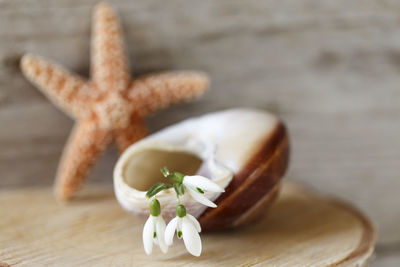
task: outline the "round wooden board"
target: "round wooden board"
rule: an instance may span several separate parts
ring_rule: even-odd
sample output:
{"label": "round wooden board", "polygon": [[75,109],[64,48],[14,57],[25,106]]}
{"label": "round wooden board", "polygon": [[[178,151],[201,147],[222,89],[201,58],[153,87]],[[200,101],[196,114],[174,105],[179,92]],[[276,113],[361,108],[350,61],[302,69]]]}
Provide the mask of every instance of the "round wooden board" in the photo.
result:
{"label": "round wooden board", "polygon": [[9,191],[0,191],[1,214],[0,227],[0,262],[0,266],[14,265],[23,266],[47,265],[66,266],[214,266],[250,266],[258,264],[264,266],[322,266],[333,265],[354,266],[364,264],[372,254],[376,236],[371,223],[361,214],[351,207],[335,200],[323,198],[290,183],[285,183],[279,200],[273,206],[267,216],[258,223],[237,231],[221,233],[212,233],[202,234],[203,250],[201,257],[197,258],[186,253],[181,240],[175,240],[168,254],[163,254],[156,248],[151,256],[147,256],[144,252],[141,238],[144,219],[132,217],[123,211],[114,198],[111,188],[97,188],[86,191],[76,200],[68,204],[57,203],[54,199],[50,188]]}

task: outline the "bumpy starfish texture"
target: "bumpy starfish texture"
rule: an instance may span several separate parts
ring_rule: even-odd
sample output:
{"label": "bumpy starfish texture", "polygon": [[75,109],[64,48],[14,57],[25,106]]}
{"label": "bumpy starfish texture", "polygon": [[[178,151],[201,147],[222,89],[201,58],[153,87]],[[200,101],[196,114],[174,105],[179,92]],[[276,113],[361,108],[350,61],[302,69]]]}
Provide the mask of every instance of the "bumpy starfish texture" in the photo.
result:
{"label": "bumpy starfish texture", "polygon": [[77,121],[65,148],[58,170],[55,184],[56,196],[64,200],[72,198],[85,179],[96,160],[113,140],[121,152],[130,145],[146,135],[147,131],[143,123],[143,118],[152,112],[167,107],[172,104],[192,99],[200,95],[208,88],[209,80],[205,74],[196,72],[170,72],[151,75],[135,79],[131,78],[120,25],[117,17],[109,5],[105,3],[100,3],[95,8],[93,19],[93,26],[91,56],[91,80],[88,81],[55,64],[33,55],[24,55],[21,61],[21,68],[26,77],[34,84],[55,104]]}

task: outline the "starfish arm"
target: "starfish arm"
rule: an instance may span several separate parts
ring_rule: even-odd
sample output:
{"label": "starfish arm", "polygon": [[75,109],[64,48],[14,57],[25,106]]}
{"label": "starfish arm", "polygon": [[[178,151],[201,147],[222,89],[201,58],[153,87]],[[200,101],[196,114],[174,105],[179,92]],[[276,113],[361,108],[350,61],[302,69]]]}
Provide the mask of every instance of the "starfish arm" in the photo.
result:
{"label": "starfish arm", "polygon": [[111,135],[108,131],[99,127],[95,121],[91,120],[84,120],[77,122],[74,128],[64,150],[57,174],[55,188],[56,195],[59,199],[66,200],[72,198],[83,182],[95,162],[111,141],[112,140]]}
{"label": "starfish arm", "polygon": [[133,81],[127,93],[127,98],[131,100],[136,111],[141,117],[159,109],[167,107],[175,103],[177,103],[190,100],[199,96],[207,90],[209,86],[209,79],[207,75],[199,72],[167,72],[158,74],[146,76]]}
{"label": "starfish arm", "polygon": [[111,89],[122,92],[126,89],[130,81],[130,74],[127,57],[126,57],[122,31],[118,18],[109,5],[103,2],[98,4],[95,8],[93,19],[92,46],[91,51],[92,55],[91,68],[91,73],[93,81],[96,85],[100,92],[104,93]]}
{"label": "starfish arm", "polygon": [[77,118],[86,116],[91,112],[87,108],[87,102],[96,97],[91,90],[91,89],[87,82],[82,78],[53,63],[47,61],[42,58],[27,54],[21,59],[21,69],[25,76],[35,85],[55,104],[72,117]]}
{"label": "starfish arm", "polygon": [[115,135],[115,142],[119,151],[121,153],[128,147],[137,141],[141,139],[147,135],[147,130],[143,122],[140,118],[136,117],[132,117],[128,126],[128,127],[121,129],[116,129],[114,133]]}

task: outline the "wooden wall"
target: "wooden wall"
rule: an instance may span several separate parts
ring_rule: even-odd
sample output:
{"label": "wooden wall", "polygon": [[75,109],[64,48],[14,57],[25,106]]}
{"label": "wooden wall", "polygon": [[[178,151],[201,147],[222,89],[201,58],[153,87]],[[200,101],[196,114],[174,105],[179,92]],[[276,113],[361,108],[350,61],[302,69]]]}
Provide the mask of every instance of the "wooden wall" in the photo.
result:
{"label": "wooden wall", "polygon": [[[313,1],[309,0],[289,1],[244,1],[238,0],[222,1],[204,0],[200,1],[122,0],[111,2],[117,8],[123,23],[134,75],[168,69],[199,69],[208,72],[212,78],[212,90],[198,102],[174,107],[156,114],[148,120],[149,128],[154,131],[184,118],[230,107],[248,106],[269,110],[284,118],[291,132],[293,155],[288,178],[301,181],[322,192],[346,199],[367,213],[379,227],[380,236],[378,250],[395,252],[400,251],[400,50],[400,1]],[[82,75],[88,75],[90,22],[91,10],[96,1],[61,0],[57,1],[44,1],[0,0],[0,188],[51,184],[63,146],[73,122],[46,100],[43,95],[23,78],[18,67],[18,60],[25,51],[33,52],[54,60]],[[113,150],[107,153],[91,176],[91,181],[111,183],[112,169],[117,153]]]}

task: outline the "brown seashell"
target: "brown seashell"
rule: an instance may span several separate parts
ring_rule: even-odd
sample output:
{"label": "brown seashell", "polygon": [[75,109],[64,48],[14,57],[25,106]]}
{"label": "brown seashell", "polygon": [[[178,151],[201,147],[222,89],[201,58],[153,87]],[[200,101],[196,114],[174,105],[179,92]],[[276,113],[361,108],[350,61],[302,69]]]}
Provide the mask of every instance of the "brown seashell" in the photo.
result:
{"label": "brown seashell", "polygon": [[[248,109],[234,109],[209,114],[173,125],[134,144],[125,151],[117,163],[114,172],[114,187],[117,198],[123,208],[134,214],[143,215],[148,215],[149,200],[145,196],[147,189],[155,183],[164,179],[158,169],[165,166],[188,175],[198,174],[208,177],[226,191],[222,193],[216,193],[206,192],[206,196],[217,204],[217,208],[209,208],[193,200],[186,194],[181,200],[189,213],[198,218],[204,230],[220,230],[238,227],[248,224],[260,218],[279,193],[279,184],[288,166],[289,152],[288,134],[284,125],[276,116],[263,111]],[[174,217],[177,200],[173,189],[168,189],[158,194],[157,198],[161,203],[163,216],[167,219]]]}
{"label": "brown seashell", "polygon": [[198,219],[204,230],[218,230],[236,227],[246,225],[258,219],[264,215],[271,204],[279,194],[280,181],[287,169],[289,160],[289,142],[286,127],[280,122],[276,127],[271,135],[267,137],[258,150],[248,161],[243,169],[235,175],[225,191],[215,202],[218,206],[216,209],[208,208]]}

